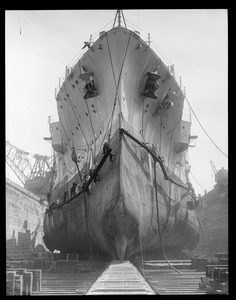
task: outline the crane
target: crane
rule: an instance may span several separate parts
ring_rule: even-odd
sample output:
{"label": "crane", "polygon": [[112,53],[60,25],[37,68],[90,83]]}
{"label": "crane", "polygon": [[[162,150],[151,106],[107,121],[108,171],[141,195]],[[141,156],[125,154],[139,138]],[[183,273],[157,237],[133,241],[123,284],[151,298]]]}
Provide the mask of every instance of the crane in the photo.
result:
{"label": "crane", "polygon": [[215,182],[218,184],[226,184],[228,181],[228,171],[226,170],[222,167],[222,169],[217,171],[217,170],[213,162],[211,160],[210,163],[215,176]]}
{"label": "crane", "polygon": [[6,162],[21,182],[23,184],[24,188],[35,194],[40,197],[45,198],[50,189],[53,180],[54,168],[54,164],[51,168],[52,160],[49,156],[45,156],[37,154],[33,155],[34,162],[33,166],[29,158],[30,153],[20,149],[13,145],[8,141],[6,141]]}
{"label": "crane", "polygon": [[10,142],[6,141],[6,162],[8,165],[10,167],[21,182],[24,186],[25,180],[29,179],[27,175],[31,169],[31,165],[28,157],[29,153],[14,146],[15,145],[10,144]]}
{"label": "crane", "polygon": [[214,161],[210,161],[210,162],[214,175],[215,176],[217,172],[217,170],[213,162]]}

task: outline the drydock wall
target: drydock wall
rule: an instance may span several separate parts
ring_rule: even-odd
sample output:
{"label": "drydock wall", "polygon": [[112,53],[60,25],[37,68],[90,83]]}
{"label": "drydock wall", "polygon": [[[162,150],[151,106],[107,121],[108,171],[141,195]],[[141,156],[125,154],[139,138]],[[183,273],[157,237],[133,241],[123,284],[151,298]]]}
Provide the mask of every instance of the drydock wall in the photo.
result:
{"label": "drydock wall", "polygon": [[199,249],[201,254],[209,256],[214,256],[215,253],[224,252],[228,253],[228,184],[220,185],[221,184],[216,184],[213,190],[208,193],[200,198],[199,204],[197,208],[203,231],[204,234],[201,234],[199,245]]}
{"label": "drydock wall", "polygon": [[36,196],[10,180],[6,178],[6,254],[8,259],[17,259],[30,258],[35,252],[45,252],[46,247],[43,242],[43,217],[46,206],[39,203],[40,199]]}

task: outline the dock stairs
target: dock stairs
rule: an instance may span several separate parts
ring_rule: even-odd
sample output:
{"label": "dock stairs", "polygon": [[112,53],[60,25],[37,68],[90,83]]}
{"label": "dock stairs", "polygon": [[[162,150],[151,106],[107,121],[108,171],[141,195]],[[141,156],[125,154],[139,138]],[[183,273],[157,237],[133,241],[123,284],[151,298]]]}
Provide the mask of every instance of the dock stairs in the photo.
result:
{"label": "dock stairs", "polygon": [[[141,269],[144,276],[148,282],[156,292],[156,294],[163,295],[193,295],[206,294],[206,292],[199,289],[199,284],[201,281],[201,277],[205,276],[205,271],[198,271],[192,268],[191,264],[191,260],[169,260],[170,265],[165,261],[166,260],[150,260],[148,261],[144,261],[143,264],[139,263],[139,269]],[[175,270],[171,268],[170,264],[173,268],[174,266]]]}
{"label": "dock stairs", "polygon": [[[78,287],[80,283],[79,276],[78,274],[62,274],[44,273],[42,277],[42,280],[41,287],[40,291],[34,291],[32,295],[37,296],[37,295],[41,296],[60,295],[74,295],[76,294],[76,290]],[[86,292],[86,286],[83,291]]]}
{"label": "dock stairs", "polygon": [[[41,270],[12,269],[8,269],[7,274],[7,278],[8,288],[12,290],[19,288],[19,295],[22,295],[23,289],[30,290],[31,296],[77,295],[153,295],[157,294],[164,295],[174,295],[183,294],[187,295],[202,294],[206,294],[206,292],[199,288],[201,277],[205,277],[205,272],[200,272],[195,269],[190,268],[191,264],[190,261],[171,261],[172,265],[181,272],[179,273],[172,269],[165,261],[150,261],[134,262],[126,261],[122,262],[118,261],[113,261],[110,263],[96,262],[92,262],[88,265],[83,262],[77,262],[71,265],[77,268],[69,268],[69,265],[74,262],[66,261],[57,261],[57,269],[51,272],[41,272]],[[13,291],[12,295],[17,295]]]}

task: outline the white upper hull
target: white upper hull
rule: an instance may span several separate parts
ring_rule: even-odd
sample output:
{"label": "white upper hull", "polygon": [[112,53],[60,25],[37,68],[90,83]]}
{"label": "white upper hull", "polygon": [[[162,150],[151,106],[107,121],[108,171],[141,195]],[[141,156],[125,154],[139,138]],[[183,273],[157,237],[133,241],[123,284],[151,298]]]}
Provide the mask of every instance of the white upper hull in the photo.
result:
{"label": "white upper hull", "polygon": [[[179,139],[184,96],[174,77],[170,75],[169,70],[160,59],[138,35],[124,28],[114,28],[105,34],[88,50],[71,71],[62,86],[57,96],[58,112],[61,124],[62,140],[67,150],[61,161],[60,170],[61,176],[57,177],[56,184],[60,182],[65,174],[70,177],[68,170],[76,170],[74,163],[71,159],[71,148],[75,148],[77,155],[82,157],[80,168],[87,161],[90,154],[95,158],[101,149],[102,143],[114,134],[113,123],[118,122],[118,114],[122,113],[121,126],[125,128],[129,125],[134,131],[139,139],[147,143],[154,144],[159,152],[164,158],[168,168],[173,172],[177,167],[182,180],[185,181],[184,168],[181,170],[176,164],[177,160],[183,165],[184,158],[182,154],[177,154],[172,150]],[[147,73],[155,71],[162,76],[159,81],[160,85],[156,92],[158,99],[146,98],[142,93]],[[78,76],[85,72],[93,72],[98,94],[95,98],[84,99],[84,83]],[[175,106],[169,110],[162,109],[162,101],[170,89],[170,98]],[[66,167],[63,167],[64,159]]]}

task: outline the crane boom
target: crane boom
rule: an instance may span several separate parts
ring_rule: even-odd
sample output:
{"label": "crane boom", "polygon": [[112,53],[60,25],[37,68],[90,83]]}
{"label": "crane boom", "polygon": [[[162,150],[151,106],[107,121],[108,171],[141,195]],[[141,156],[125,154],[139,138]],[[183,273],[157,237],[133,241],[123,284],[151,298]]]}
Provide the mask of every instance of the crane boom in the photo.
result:
{"label": "crane boom", "polygon": [[30,162],[28,157],[29,153],[14,146],[7,141],[6,142],[6,161],[8,165],[12,170],[24,186],[25,181],[29,179],[28,176],[28,172],[30,171],[31,167]]}
{"label": "crane boom", "polygon": [[52,163],[52,159],[50,162],[50,157],[37,154],[34,154],[33,157],[35,160],[33,166],[30,162],[29,157],[29,153],[14,146],[10,142],[6,141],[6,161],[8,165],[12,170],[21,182],[23,184],[24,188],[37,195],[43,197],[48,193],[51,183],[53,179],[53,171],[51,167]]}
{"label": "crane boom", "polygon": [[214,161],[210,161],[210,162],[214,175],[216,175],[217,171],[217,170],[213,162]]}

